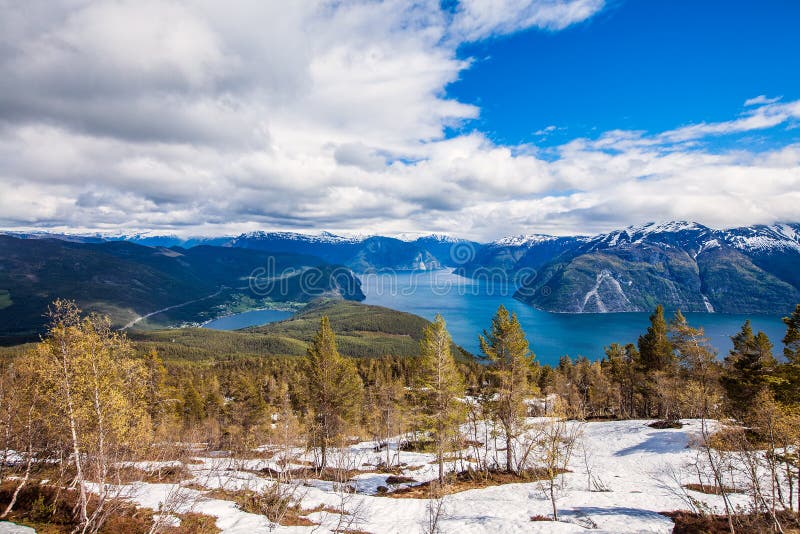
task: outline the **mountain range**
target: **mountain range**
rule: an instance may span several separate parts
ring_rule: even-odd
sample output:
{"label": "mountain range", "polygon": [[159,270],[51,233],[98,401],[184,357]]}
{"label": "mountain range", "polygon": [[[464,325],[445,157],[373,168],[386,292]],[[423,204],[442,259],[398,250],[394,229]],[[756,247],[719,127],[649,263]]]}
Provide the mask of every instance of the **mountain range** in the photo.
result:
{"label": "mountain range", "polygon": [[[4,329],[3,313],[14,315],[9,304],[34,299],[38,305],[54,294],[61,296],[83,295],[88,302],[99,302],[96,294],[108,295],[106,308],[124,310],[116,314],[122,318],[173,304],[179,299],[201,298],[219,288],[239,288],[236,298],[254,298],[244,288],[247,273],[270,257],[280,258],[282,266],[303,269],[324,264],[331,273],[340,264],[346,273],[451,269],[463,276],[493,280],[514,278],[517,284],[516,298],[544,311],[572,313],[646,311],[661,303],[669,309],[710,312],[784,314],[800,301],[800,223],[761,225],[718,230],[693,222],[677,221],[640,225],[593,236],[520,235],[485,243],[439,235],[405,237],[316,235],[286,232],[254,232],[232,237],[182,239],[174,236],[142,235],[119,236],[12,233],[0,239],[0,329]],[[328,293],[355,300],[364,299],[355,275],[347,285],[332,279],[320,282]],[[302,301],[304,297],[294,293],[283,300]],[[23,314],[16,319],[18,326],[32,318]],[[56,284],[50,271],[57,271]]]}

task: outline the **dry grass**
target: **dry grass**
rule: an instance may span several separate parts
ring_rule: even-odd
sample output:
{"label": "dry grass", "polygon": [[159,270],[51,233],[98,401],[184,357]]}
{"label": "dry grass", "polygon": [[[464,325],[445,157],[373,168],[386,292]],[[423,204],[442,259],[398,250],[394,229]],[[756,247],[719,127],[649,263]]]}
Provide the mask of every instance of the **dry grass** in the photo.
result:
{"label": "dry grass", "polygon": [[[234,491],[217,488],[204,493],[204,497],[231,501],[235,502],[240,509],[246,512],[264,515],[262,507],[259,502],[261,496],[256,492],[249,490],[244,490]],[[311,513],[321,511],[331,511],[334,513],[339,513],[334,510],[323,507],[319,507],[311,509],[304,509],[299,506],[287,502],[285,507],[279,517],[268,517],[271,521],[275,521],[282,526],[314,526],[319,525],[312,521],[306,516]]]}
{"label": "dry grass", "polygon": [[[516,483],[527,483],[549,479],[546,471],[542,469],[531,469],[518,474],[499,471],[480,472],[476,471],[464,471],[457,473],[450,473],[446,478],[445,483],[440,490],[443,495],[454,494],[473,489],[478,489],[500,485]],[[429,485],[433,482],[425,482],[413,486],[401,488],[382,495],[395,498],[412,498],[427,499],[430,495]],[[567,471],[560,470],[558,475]]]}
{"label": "dry grass", "polygon": [[[685,511],[674,511],[672,512],[662,512],[663,515],[673,520],[675,524],[672,534],[695,534],[699,533],[710,534],[726,534],[730,531],[727,517],[719,515],[702,515]],[[766,534],[774,532],[772,521],[766,514],[735,515],[732,519],[738,532],[745,532],[749,534]],[[797,513],[783,511],[778,513],[779,520],[786,534],[795,534],[800,533],[800,518]]]}
{"label": "dry grass", "polygon": [[[693,483],[685,484],[683,487],[689,490],[711,495],[721,495],[723,493],[719,487],[712,485],[708,485]],[[743,493],[743,490],[735,488],[728,487],[724,487],[724,493]]]}
{"label": "dry grass", "polygon": [[410,477],[399,475],[394,475],[387,477],[386,484],[392,485],[414,483],[418,481]]}
{"label": "dry grass", "polygon": [[[76,525],[72,512],[77,502],[77,492],[73,490],[66,490],[43,484],[38,480],[32,480],[20,493],[14,509],[9,515],[7,519],[16,523],[34,528],[38,534],[67,534],[73,531]],[[114,510],[100,530],[100,534],[147,534],[153,523],[153,511],[146,509],[137,509],[132,503],[116,501],[114,505]],[[0,484],[0,506],[6,507],[16,486],[12,483]],[[170,531],[176,534],[188,534],[193,531],[203,534],[215,534],[219,530],[189,530],[177,528]],[[92,513],[96,500],[91,499],[88,513]]]}
{"label": "dry grass", "polygon": [[683,428],[683,424],[679,421],[660,420],[649,424],[648,427],[656,429],[679,429]]}
{"label": "dry grass", "polygon": [[125,467],[118,470],[121,483],[143,482],[152,483],[169,483],[176,484],[186,480],[191,480],[193,476],[185,466],[183,464],[151,469],[145,469],[134,467]]}
{"label": "dry grass", "polygon": [[376,470],[364,470],[352,469],[344,470],[325,467],[324,469],[308,468],[298,468],[286,470],[281,472],[270,468],[266,468],[251,472],[273,479],[277,479],[283,476],[291,480],[315,479],[332,482],[339,482],[348,480],[359,474],[370,473],[376,473]]}

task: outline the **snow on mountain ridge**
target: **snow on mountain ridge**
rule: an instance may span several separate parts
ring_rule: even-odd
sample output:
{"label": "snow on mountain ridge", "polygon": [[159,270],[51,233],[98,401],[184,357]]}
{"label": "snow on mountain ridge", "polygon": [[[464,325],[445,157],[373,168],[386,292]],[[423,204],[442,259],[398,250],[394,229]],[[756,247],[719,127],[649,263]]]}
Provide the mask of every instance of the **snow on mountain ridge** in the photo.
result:
{"label": "snow on mountain ridge", "polygon": [[243,239],[276,239],[314,243],[329,243],[333,244],[340,243],[359,243],[372,236],[360,234],[355,234],[351,236],[341,236],[325,231],[315,234],[307,234],[296,232],[275,232],[255,231],[242,234],[232,239],[231,242],[234,243]]}
{"label": "snow on mountain ridge", "polygon": [[780,224],[773,225],[759,225],[732,229],[720,231],[726,243],[740,250],[756,252],[770,252],[778,250],[794,250],[800,253],[800,225]]}
{"label": "snow on mountain ridge", "polygon": [[540,243],[559,239],[555,236],[544,234],[521,234],[516,236],[511,236],[505,237],[491,243],[489,244],[500,246],[509,246],[516,247],[527,246],[529,247]]}

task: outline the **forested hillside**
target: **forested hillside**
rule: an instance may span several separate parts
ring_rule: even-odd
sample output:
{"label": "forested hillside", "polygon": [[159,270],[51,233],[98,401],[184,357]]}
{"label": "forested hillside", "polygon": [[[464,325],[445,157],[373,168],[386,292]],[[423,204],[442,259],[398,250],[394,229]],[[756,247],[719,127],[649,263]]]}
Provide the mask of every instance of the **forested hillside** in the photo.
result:
{"label": "forested hillside", "polygon": [[[321,299],[312,303],[290,319],[261,326],[231,332],[195,328],[173,329],[158,331],[135,331],[129,334],[143,353],[153,348],[166,359],[196,361],[226,360],[247,357],[286,356],[296,357],[305,355],[307,344],[313,339],[322,316],[329,317],[333,330],[337,336],[341,353],[346,356],[358,358],[373,358],[386,356],[403,357],[412,357],[418,354],[421,334],[428,321],[418,316],[381,307],[340,300]],[[453,344],[453,352],[467,362],[473,357]]]}
{"label": "forested hillside", "polygon": [[[337,268],[314,256],[220,247],[200,246],[188,249],[147,247],[125,242],[81,243],[49,239],[21,239],[0,235],[0,336],[11,339],[34,337],[42,330],[48,305],[57,295],[75,300],[87,311],[100,312],[110,317],[113,325],[122,326],[140,316],[165,308],[177,306],[149,319],[149,326],[168,325],[200,321],[211,317],[229,305],[248,300],[251,307],[272,303],[306,302],[325,295],[357,300],[363,299],[359,281],[345,268]],[[253,273],[257,276],[281,276],[280,283],[266,283],[264,278],[251,285]],[[316,270],[304,276],[312,268]]]}

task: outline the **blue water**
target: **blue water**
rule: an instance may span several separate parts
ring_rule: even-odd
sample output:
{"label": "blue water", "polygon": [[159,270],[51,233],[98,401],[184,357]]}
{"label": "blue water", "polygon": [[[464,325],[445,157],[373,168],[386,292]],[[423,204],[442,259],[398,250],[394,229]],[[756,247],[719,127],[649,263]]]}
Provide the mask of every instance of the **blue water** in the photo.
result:
{"label": "blue water", "polygon": [[[442,270],[437,272],[362,276],[362,288],[367,297],[365,303],[379,305],[415,314],[432,320],[437,312],[442,315],[455,342],[475,354],[481,354],[477,335],[490,327],[492,317],[501,304],[517,315],[538,360],[543,363],[556,364],[561,355],[582,356],[597,360],[603,356],[603,348],[614,342],[635,343],[638,337],[648,326],[648,313],[570,314],[557,314],[539,311],[512,298],[515,289],[510,285],[467,279]],[[712,344],[724,355],[731,347],[730,336],[737,332],[746,319],[750,319],[756,331],[763,330],[776,345],[776,355],[781,352],[780,342],[786,330],[779,316],[686,313],[690,325],[703,327]]]}
{"label": "blue water", "polygon": [[286,319],[292,316],[294,312],[275,310],[253,310],[216,319],[205,324],[202,327],[219,330],[234,330],[252,326],[257,326]]}

